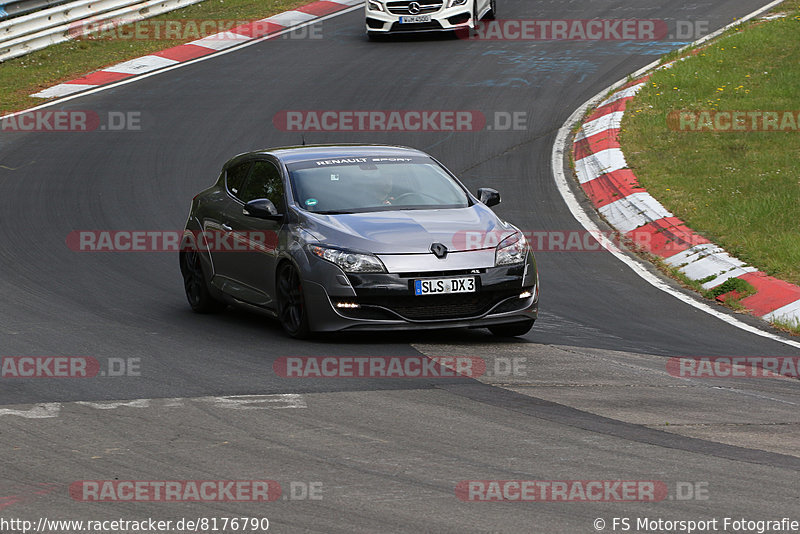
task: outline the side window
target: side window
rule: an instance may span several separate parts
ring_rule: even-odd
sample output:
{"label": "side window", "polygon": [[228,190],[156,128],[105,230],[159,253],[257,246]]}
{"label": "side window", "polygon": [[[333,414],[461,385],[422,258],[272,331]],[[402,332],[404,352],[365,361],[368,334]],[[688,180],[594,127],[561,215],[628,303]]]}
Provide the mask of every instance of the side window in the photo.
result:
{"label": "side window", "polygon": [[240,199],[246,203],[252,200],[265,198],[271,200],[279,211],[283,211],[284,201],[284,190],[280,172],[276,166],[270,162],[266,161],[255,161],[253,170],[241,194]]}
{"label": "side window", "polygon": [[226,183],[228,191],[234,196],[241,199],[242,190],[249,171],[252,165],[252,162],[246,162],[227,169]]}

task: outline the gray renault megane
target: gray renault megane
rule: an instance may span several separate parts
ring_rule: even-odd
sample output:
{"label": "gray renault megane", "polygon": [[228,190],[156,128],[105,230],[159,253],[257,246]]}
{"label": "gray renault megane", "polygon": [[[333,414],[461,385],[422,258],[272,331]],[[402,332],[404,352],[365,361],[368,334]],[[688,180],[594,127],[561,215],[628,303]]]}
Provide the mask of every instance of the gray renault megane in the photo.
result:
{"label": "gray renault megane", "polygon": [[216,312],[231,304],[257,309],[277,318],[288,335],[299,338],[320,331],[485,327],[498,336],[521,336],[530,330],[537,316],[539,289],[535,260],[522,231],[501,219],[489,208],[501,201],[496,190],[482,187],[474,197],[451,172],[430,155],[415,149],[378,145],[326,145],[268,149],[235,156],[224,165],[218,181],[193,199],[180,254],[180,265],[189,304],[198,313]]}

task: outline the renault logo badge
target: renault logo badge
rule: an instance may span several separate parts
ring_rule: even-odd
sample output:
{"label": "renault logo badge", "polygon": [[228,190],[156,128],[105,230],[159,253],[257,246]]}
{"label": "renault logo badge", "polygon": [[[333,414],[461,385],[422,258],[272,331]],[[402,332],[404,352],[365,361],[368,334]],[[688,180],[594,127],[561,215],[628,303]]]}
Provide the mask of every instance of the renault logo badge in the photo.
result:
{"label": "renault logo badge", "polygon": [[447,256],[448,250],[446,246],[440,243],[433,243],[430,249],[437,258],[443,259]]}

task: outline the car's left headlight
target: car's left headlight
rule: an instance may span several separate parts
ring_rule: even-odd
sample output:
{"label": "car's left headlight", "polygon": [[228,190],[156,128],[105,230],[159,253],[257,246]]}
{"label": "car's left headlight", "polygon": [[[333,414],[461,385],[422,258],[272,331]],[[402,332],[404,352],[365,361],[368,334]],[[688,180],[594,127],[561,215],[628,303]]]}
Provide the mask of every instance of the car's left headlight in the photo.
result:
{"label": "car's left headlight", "polygon": [[496,249],[496,266],[517,264],[525,261],[529,249],[527,241],[522,233],[515,233],[499,243]]}
{"label": "car's left headlight", "polygon": [[385,268],[381,261],[376,256],[368,254],[357,253],[345,250],[325,247],[317,245],[309,245],[308,247],[311,252],[318,257],[335,264],[347,273],[382,273],[386,272]]}
{"label": "car's left headlight", "polygon": [[452,7],[457,6],[464,5],[466,4],[468,0],[450,0],[448,7]]}

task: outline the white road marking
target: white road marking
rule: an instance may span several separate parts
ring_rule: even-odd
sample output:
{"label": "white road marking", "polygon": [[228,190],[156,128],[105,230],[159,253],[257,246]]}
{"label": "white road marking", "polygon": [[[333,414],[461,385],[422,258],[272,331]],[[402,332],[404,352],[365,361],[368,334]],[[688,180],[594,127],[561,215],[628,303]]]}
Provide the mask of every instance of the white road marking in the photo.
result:
{"label": "white road marking", "polygon": [[262,20],[270,22],[286,27],[291,27],[301,23],[308,22],[317,18],[315,15],[310,14],[294,10],[290,10],[264,19]]}
{"label": "white road marking", "polygon": [[276,394],[272,395],[214,396],[187,398],[139,399],[116,401],[79,401],[68,403],[48,403],[38,404],[28,408],[0,408],[0,416],[7,415],[31,419],[56,418],[69,406],[77,406],[86,407],[98,410],[113,410],[125,408],[137,409],[182,407],[192,403],[202,403],[211,404],[216,408],[240,410],[302,409],[307,408],[307,402],[302,394]]}
{"label": "white road marking", "polygon": [[636,192],[603,206],[598,210],[616,229],[625,234],[641,226],[673,215],[647,192]]}
{"label": "white road marking", "polygon": [[38,404],[29,409],[18,409],[0,408],[0,416],[7,415],[11,415],[29,419],[53,418],[58,416],[61,406],[59,403],[45,403],[43,404]]}
{"label": "white road marking", "polygon": [[621,99],[635,96],[641,88],[642,88],[647,84],[643,82],[630,87],[624,90],[617,92],[613,95],[602,102],[597,106],[599,108],[615,102]]}
{"label": "white road marking", "polygon": [[197,401],[214,403],[217,407],[241,410],[266,409],[307,408],[307,404],[303,396],[299,394],[280,394],[276,395],[229,396],[225,397],[204,397],[196,399]]}
{"label": "white road marking", "polygon": [[215,50],[221,50],[244,43],[252,39],[251,37],[231,32],[221,32],[187,43],[189,44]]}
{"label": "white road marking", "polygon": [[147,55],[101,69],[105,72],[110,72],[130,74],[140,74],[180,63],[175,60],[153,55]]}
{"label": "white road marking", "polygon": [[798,316],[800,316],[800,299],[794,302],[777,309],[764,316],[765,319],[773,321],[777,320],[790,321],[797,321]]}
{"label": "white road marking", "polygon": [[582,184],[598,178],[608,173],[627,168],[628,166],[621,148],[610,148],[592,154],[575,161],[575,169],[579,182]]}
{"label": "white road marking", "polygon": [[620,128],[624,113],[623,111],[617,111],[615,112],[609,113],[586,123],[582,126],[579,132],[576,136],[576,141],[596,135],[610,129],[618,129]]}
{"label": "white road marking", "polygon": [[139,400],[125,401],[101,401],[97,402],[79,401],[74,403],[78,405],[86,406],[100,410],[110,410],[123,407],[138,408],[146,408],[150,407],[150,399],[137,399]]}

